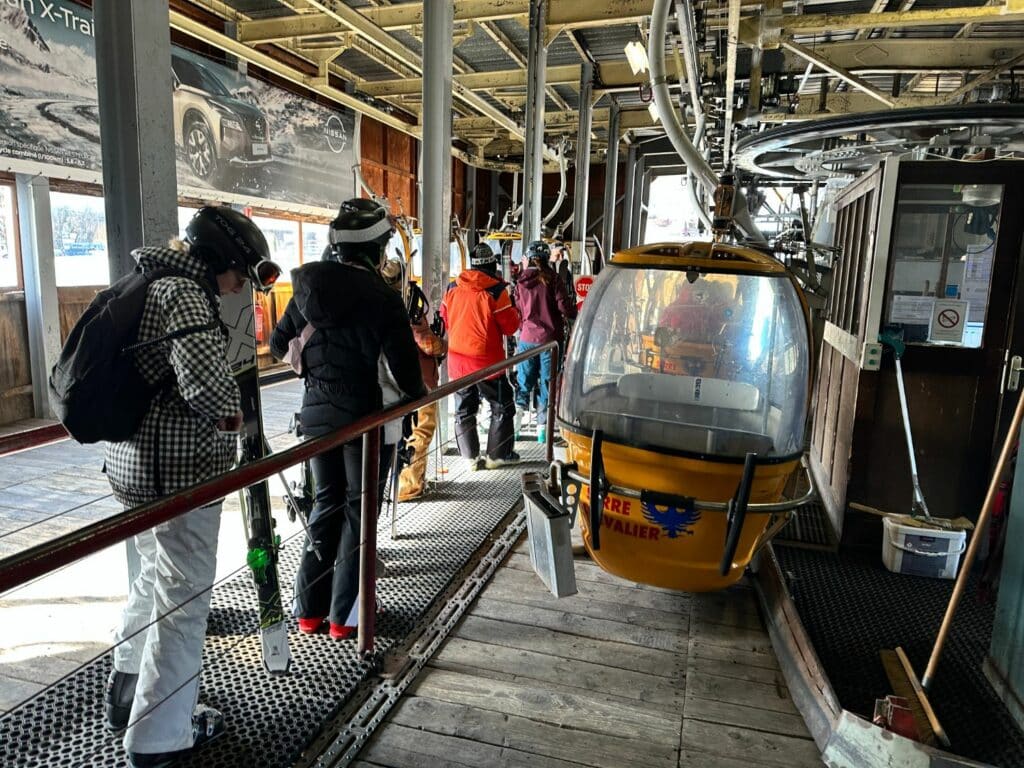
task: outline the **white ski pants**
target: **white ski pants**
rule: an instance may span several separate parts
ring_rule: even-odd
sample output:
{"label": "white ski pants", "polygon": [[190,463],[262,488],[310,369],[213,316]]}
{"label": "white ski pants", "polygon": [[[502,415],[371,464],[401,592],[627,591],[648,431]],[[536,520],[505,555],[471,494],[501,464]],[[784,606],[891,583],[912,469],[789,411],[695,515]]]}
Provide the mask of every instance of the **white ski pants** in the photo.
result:
{"label": "white ski pants", "polygon": [[139,559],[138,572],[134,573],[129,556],[130,589],[122,627],[115,635],[114,667],[117,671],[139,675],[124,743],[126,750],[137,753],[159,753],[189,748],[193,745],[192,714],[197,701],[201,660],[216,564],[217,543],[220,524],[221,501],[160,525],[135,537],[127,546],[135,549]]}

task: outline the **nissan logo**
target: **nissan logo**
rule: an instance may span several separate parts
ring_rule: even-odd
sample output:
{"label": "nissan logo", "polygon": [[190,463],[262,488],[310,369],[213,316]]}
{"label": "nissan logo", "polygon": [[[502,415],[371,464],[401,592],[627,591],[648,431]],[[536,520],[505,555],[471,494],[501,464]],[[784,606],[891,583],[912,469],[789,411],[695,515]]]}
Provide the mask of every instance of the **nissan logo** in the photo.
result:
{"label": "nissan logo", "polygon": [[327,121],[325,125],[325,136],[330,150],[335,153],[340,153],[344,151],[348,142],[348,134],[344,124],[340,117],[336,115],[332,115]]}

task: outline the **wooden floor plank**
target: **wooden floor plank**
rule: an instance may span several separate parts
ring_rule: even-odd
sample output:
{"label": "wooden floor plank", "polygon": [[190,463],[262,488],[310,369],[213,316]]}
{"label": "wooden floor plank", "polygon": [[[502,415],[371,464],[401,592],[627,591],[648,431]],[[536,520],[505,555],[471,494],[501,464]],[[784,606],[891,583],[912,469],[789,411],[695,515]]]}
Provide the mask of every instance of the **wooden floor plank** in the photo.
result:
{"label": "wooden floor plank", "polygon": [[686,768],[751,768],[758,764],[742,759],[735,759],[709,753],[700,750],[684,748],[680,755],[679,766]]}
{"label": "wooden floor plank", "polygon": [[714,755],[718,755],[736,760],[744,760],[751,766],[780,766],[784,768],[819,768],[822,764],[820,755],[813,741],[706,722],[685,717],[683,721],[682,746],[683,752],[693,747]]}
{"label": "wooden floor plank", "polygon": [[[420,727],[433,732],[505,747],[535,755],[572,761],[599,768],[675,768],[677,760],[677,747],[637,742],[625,737],[605,735],[542,723],[532,720],[420,697],[402,699],[392,716],[392,722],[412,727]],[[586,717],[586,712],[580,712],[579,717]]]}
{"label": "wooden floor plank", "polygon": [[811,738],[805,723],[798,713],[779,712],[762,708],[706,699],[695,696],[687,695],[684,712],[686,717],[702,721],[806,739]]}
{"label": "wooden floor plank", "polygon": [[745,652],[771,654],[773,653],[769,637],[764,630],[757,630],[731,626],[703,621],[694,616],[689,628],[689,636],[694,640],[702,643]]}
{"label": "wooden floor plank", "polygon": [[682,706],[685,678],[682,672],[676,680],[541,653],[492,645],[456,638],[449,639],[431,662],[436,668],[448,662],[477,670],[480,676],[486,678],[489,672],[504,675],[502,679],[531,684],[542,683],[551,686],[561,686],[563,690],[612,696],[627,706],[637,703],[648,708],[661,709],[668,707],[677,712]]}
{"label": "wooden floor plank", "polygon": [[556,608],[543,608],[500,600],[480,597],[473,608],[475,615],[508,622],[542,627],[560,632],[584,637],[637,645],[685,654],[688,644],[687,632],[680,630],[663,630],[582,615]]}
{"label": "wooden floor plank", "polygon": [[652,675],[676,679],[685,674],[686,655],[632,644],[589,638],[536,626],[495,620],[476,615],[468,615],[455,629],[453,636],[485,643],[526,650],[539,650],[566,658],[606,665],[613,665],[621,669],[642,672]]}
{"label": "wooden floor plank", "polygon": [[[681,592],[657,591],[605,574],[609,580],[600,582],[577,580],[579,591],[589,599],[621,605],[625,604],[638,606],[671,613],[689,613],[692,599],[690,595]],[[531,589],[540,594],[550,595],[542,583],[532,570],[506,568],[496,573],[493,583],[512,584],[523,589]],[[552,598],[552,600],[560,601],[568,598]]]}
{"label": "wooden floor plank", "polygon": [[[542,686],[481,679],[474,676],[438,670],[432,671],[412,684],[410,691],[418,696],[464,705],[552,724],[616,736],[627,734],[632,738],[673,746],[678,743],[678,715],[629,708],[600,701],[586,695],[546,691]],[[588,715],[584,719],[579,716],[584,712]]]}
{"label": "wooden floor plank", "polygon": [[738,627],[762,632],[764,628],[753,591],[749,589],[737,589],[733,588],[719,593],[707,593],[694,596],[692,615],[700,621]]}
{"label": "wooden floor plank", "polygon": [[[528,574],[507,569],[501,571],[482,593],[482,597],[541,608],[564,611],[588,617],[664,630],[684,630],[689,624],[689,610],[674,612],[650,609],[632,604],[624,599],[620,602],[603,600],[591,591],[581,590],[580,594],[570,597],[556,598],[548,592],[537,589],[538,580]],[[616,589],[608,585],[607,589]]]}
{"label": "wooden floor plank", "polygon": [[769,684],[709,674],[700,664],[691,662],[687,674],[686,686],[687,696],[698,696],[702,698],[779,712],[799,714],[782,679]]}
{"label": "wooden floor plank", "polygon": [[754,668],[771,671],[778,671],[780,667],[776,658],[770,649],[759,651],[739,650],[725,646],[708,644],[697,640],[690,640],[688,657],[695,659],[705,659],[719,662],[723,665],[734,665],[746,668]]}
{"label": "wooden floor plank", "polygon": [[[786,687],[784,677],[781,670],[749,665],[740,658],[726,660],[707,655],[699,655],[695,653],[694,643],[691,643],[691,652],[688,658],[688,667],[692,669],[696,668],[702,673],[749,683],[764,685]],[[722,649],[728,652],[732,649]],[[738,656],[743,655],[733,651]],[[702,646],[706,648],[714,646]]]}
{"label": "wooden floor plank", "polygon": [[390,723],[386,728],[378,730],[361,754],[363,759],[386,768],[480,768],[577,768],[580,763],[549,758],[465,739],[447,736]]}
{"label": "wooden floor plank", "polygon": [[[621,586],[639,590],[675,595],[688,596],[688,593],[637,583],[606,572],[590,559],[576,557],[574,561],[574,569],[577,582],[591,582]],[[514,552],[507,561],[508,568],[530,573],[534,573],[528,551],[526,552]]]}

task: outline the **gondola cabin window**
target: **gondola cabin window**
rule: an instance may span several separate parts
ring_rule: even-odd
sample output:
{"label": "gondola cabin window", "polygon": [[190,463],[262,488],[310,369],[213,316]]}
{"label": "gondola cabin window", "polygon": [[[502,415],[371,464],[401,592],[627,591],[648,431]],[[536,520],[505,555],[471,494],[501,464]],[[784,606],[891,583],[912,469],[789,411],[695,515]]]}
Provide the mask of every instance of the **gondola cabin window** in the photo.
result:
{"label": "gondola cabin window", "polygon": [[888,329],[901,333],[906,343],[975,348],[982,347],[1000,219],[1003,187],[999,185],[912,184],[901,187],[896,209],[884,323]]}
{"label": "gondola cabin window", "polygon": [[560,418],[585,430],[603,429],[608,439],[641,448],[665,449],[692,455],[741,458],[748,452],[776,459],[800,454],[808,392],[808,356],[805,319],[799,297],[786,276],[684,272],[653,268],[612,268],[593,285],[579,321],[588,331],[585,344],[574,344],[560,403]]}

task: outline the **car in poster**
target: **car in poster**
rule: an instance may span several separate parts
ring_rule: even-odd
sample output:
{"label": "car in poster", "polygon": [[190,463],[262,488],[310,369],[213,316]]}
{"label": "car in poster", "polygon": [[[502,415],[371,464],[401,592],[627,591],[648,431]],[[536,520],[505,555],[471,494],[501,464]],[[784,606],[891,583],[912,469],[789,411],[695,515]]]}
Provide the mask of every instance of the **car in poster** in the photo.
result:
{"label": "car in poster", "polygon": [[175,144],[182,152],[191,172],[201,180],[215,186],[224,181],[230,169],[259,168],[272,162],[268,122],[266,115],[256,106],[235,97],[212,71],[197,61],[172,53]]}

